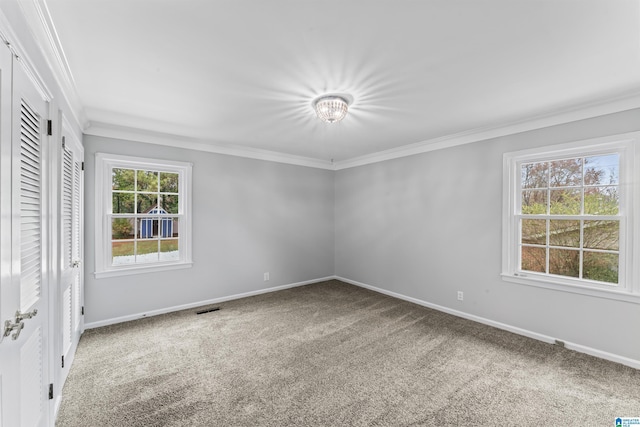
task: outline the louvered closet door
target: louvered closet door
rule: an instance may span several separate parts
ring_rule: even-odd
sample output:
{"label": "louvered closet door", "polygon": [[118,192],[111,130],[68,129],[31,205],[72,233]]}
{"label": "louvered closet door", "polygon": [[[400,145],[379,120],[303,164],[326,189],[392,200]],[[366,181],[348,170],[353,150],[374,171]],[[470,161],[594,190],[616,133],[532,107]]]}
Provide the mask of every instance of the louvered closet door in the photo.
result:
{"label": "louvered closet door", "polygon": [[[23,426],[28,427],[45,426],[49,424],[47,347],[48,339],[47,320],[48,274],[44,261],[48,242],[45,218],[47,213],[46,155],[46,122],[48,105],[34,83],[29,78],[19,61],[12,59],[12,90],[11,103],[7,102],[7,93],[4,89],[0,94],[3,106],[10,106],[10,118],[6,116],[6,107],[2,109],[3,160],[10,150],[11,174],[6,176],[6,162],[2,161],[3,242],[10,236],[10,248],[3,243],[2,266],[2,321],[13,319],[16,311],[23,313],[38,313],[33,317],[22,320],[23,327],[15,340],[12,333],[0,343],[1,371],[0,385],[3,427]],[[10,124],[10,139],[5,139],[6,122]],[[4,199],[6,190],[10,191],[10,203],[6,204]],[[7,309],[4,299],[7,294],[12,307]],[[8,227],[4,214],[10,212],[10,223]],[[10,148],[5,146],[10,140]]]}
{"label": "louvered closet door", "polygon": [[17,371],[19,364],[19,347],[17,343],[12,341],[10,336],[5,338],[5,320],[12,320],[20,301],[18,287],[12,283],[11,267],[12,261],[11,253],[12,247],[11,211],[12,205],[12,183],[11,165],[12,161],[11,130],[11,110],[12,106],[11,97],[11,55],[7,47],[0,45],[0,260],[1,264],[0,275],[0,427],[19,425],[19,411],[14,409],[19,405],[19,398],[12,393],[12,386],[20,381]]}
{"label": "louvered closet door", "polygon": [[61,211],[61,268],[59,294],[59,299],[62,303],[60,314],[60,334],[59,338],[61,357],[60,361],[62,372],[61,382],[57,388],[61,388],[68,373],[79,340],[82,327],[82,316],[83,294],[82,271],[83,261],[82,257],[83,185],[83,173],[82,168],[83,150],[79,140],[63,125],[61,178],[62,188]]}

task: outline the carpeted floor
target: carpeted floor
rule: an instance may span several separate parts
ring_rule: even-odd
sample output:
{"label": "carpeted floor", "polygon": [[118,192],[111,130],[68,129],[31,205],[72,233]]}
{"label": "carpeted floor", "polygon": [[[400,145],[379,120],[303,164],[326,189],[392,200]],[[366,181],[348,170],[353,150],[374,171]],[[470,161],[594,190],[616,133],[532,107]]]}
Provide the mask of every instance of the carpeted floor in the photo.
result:
{"label": "carpeted floor", "polygon": [[57,426],[367,426],[611,426],[617,416],[640,416],[640,371],[496,329],[336,281],[331,281],[219,304],[221,310],[199,315],[193,309],[87,331],[83,336],[64,390]]}

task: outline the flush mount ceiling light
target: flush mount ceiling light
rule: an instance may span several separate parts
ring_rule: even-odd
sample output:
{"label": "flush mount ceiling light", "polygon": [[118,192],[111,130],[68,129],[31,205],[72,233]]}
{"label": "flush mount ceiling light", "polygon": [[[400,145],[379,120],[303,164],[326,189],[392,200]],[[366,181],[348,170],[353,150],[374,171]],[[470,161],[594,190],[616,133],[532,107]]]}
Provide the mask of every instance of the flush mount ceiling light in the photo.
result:
{"label": "flush mount ceiling light", "polygon": [[314,110],[320,119],[328,123],[333,123],[341,121],[347,114],[349,102],[346,97],[334,95],[325,95],[316,99],[313,103]]}

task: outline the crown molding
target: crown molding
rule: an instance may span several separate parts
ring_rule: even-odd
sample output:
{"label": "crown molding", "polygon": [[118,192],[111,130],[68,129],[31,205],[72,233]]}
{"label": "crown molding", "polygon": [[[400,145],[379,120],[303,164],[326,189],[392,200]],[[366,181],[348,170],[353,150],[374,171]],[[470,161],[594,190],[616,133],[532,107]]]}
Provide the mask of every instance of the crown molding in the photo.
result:
{"label": "crown molding", "polygon": [[323,160],[242,146],[232,146],[201,139],[142,130],[99,122],[91,122],[83,134],[103,137],[128,140],[167,146],[234,156],[294,165],[329,170],[334,170],[333,162]]}
{"label": "crown molding", "polygon": [[341,170],[409,156],[490,139],[577,121],[634,109],[640,107],[640,92],[632,94],[592,103],[573,108],[537,116],[500,126],[479,128],[455,134],[445,136],[345,160],[334,162],[241,146],[232,146],[207,140],[154,132],[100,122],[92,122],[83,134],[122,139],[209,152],[329,170]]}
{"label": "crown molding", "polygon": [[19,0],[19,5],[36,43],[42,54],[69,108],[69,112],[74,122],[81,130],[87,126],[87,120],[82,103],[77,92],[74,78],[69,65],[45,0]]}
{"label": "crown molding", "polygon": [[499,126],[478,128],[463,132],[427,140],[416,143],[350,159],[335,162],[334,169],[338,170],[351,168],[432,151],[480,141],[553,126],[620,112],[640,108],[640,91],[631,94],[613,98],[607,100],[590,103],[568,109],[559,110],[554,112],[536,116]]}

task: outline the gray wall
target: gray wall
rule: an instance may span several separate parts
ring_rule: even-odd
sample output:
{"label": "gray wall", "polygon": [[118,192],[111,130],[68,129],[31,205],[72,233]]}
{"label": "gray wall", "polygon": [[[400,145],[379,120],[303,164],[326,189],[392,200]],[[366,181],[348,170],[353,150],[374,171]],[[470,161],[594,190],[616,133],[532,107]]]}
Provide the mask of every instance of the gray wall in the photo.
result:
{"label": "gray wall", "polygon": [[[640,342],[635,325],[640,324],[640,305],[515,284],[501,280],[502,154],[506,152],[640,130],[640,109],[335,172],[86,135],[86,205],[85,289],[86,323],[91,323],[186,304],[336,275],[402,295],[635,360],[640,360]],[[104,152],[194,162],[193,179],[194,268],[190,269],[95,280],[94,276],[94,196],[94,152]],[[456,291],[464,291],[465,301],[456,301]],[[262,282],[265,270],[271,273],[271,282]]]}
{"label": "gray wall", "polygon": [[[640,305],[515,284],[501,280],[502,190],[502,156],[504,152],[640,130],[640,109],[572,123],[359,167],[336,172],[335,185],[335,264],[337,276],[484,318],[640,361],[640,341],[638,333],[640,322]],[[464,291],[464,301],[456,301],[457,290]]]}
{"label": "gray wall", "polygon": [[[85,284],[86,324],[222,297],[331,276],[334,272],[334,172],[330,171],[148,144],[91,136],[85,136]],[[101,152],[193,162],[193,268],[111,278],[95,279],[94,225],[95,219],[94,181],[96,152]],[[263,272],[270,272],[270,282],[263,282]]]}

